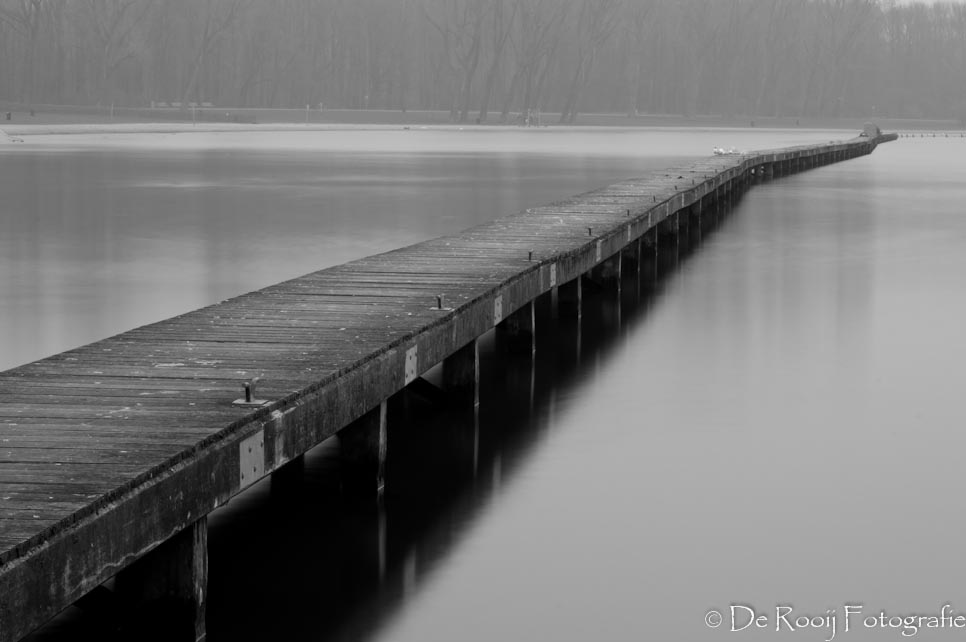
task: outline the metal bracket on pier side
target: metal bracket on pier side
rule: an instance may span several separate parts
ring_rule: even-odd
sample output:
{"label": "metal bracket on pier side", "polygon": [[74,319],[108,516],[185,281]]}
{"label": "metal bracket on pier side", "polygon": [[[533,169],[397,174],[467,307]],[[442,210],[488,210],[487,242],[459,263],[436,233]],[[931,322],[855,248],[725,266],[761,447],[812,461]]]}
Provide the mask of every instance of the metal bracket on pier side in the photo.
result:
{"label": "metal bracket on pier side", "polygon": [[239,443],[239,490],[246,488],[263,477],[265,473],[264,465],[265,461],[264,448],[264,430],[260,430]]}
{"label": "metal bracket on pier side", "polygon": [[404,380],[404,384],[407,385],[415,380],[418,375],[418,345],[414,345],[405,352]]}

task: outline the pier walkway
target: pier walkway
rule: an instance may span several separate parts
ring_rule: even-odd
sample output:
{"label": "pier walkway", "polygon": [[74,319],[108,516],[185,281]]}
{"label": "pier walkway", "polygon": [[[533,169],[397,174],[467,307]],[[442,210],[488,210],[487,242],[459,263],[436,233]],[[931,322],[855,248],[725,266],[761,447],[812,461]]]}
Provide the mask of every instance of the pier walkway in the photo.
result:
{"label": "pier walkway", "polygon": [[548,296],[559,315],[580,315],[584,278],[619,287],[622,272],[633,270],[686,227],[696,226],[754,182],[868,154],[881,142],[894,138],[873,133],[846,141],[708,158],[519,213],[462,232],[323,270],[0,373],[0,642],[16,641],[109,579],[137,605],[160,605],[179,639],[203,640],[207,566],[206,515],[252,484],[279,470],[325,439],[339,434],[344,454],[377,493],[386,452],[386,401],[431,368],[443,363],[443,386],[456,398],[478,404],[478,337],[497,326],[525,350],[533,350],[535,300]]}

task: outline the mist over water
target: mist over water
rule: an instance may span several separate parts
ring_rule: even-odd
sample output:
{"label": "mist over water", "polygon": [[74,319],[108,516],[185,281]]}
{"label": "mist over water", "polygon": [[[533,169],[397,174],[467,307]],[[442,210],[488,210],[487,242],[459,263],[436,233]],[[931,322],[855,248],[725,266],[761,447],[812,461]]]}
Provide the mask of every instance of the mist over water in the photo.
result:
{"label": "mist over water", "polygon": [[5,369],[309,272],[457,231],[502,216],[667,166],[686,157],[709,154],[713,146],[774,146],[785,140],[815,140],[815,133],[757,133],[729,130],[693,134],[634,130],[398,130],[392,131],[336,131],[34,136],[22,144],[0,147],[0,299],[0,369]]}
{"label": "mist over water", "polygon": [[[307,457],[305,481],[284,494],[261,483],[215,514],[211,522],[209,639],[243,639],[416,641],[730,639],[827,640],[828,629],[774,633],[776,604],[813,616],[837,610],[839,641],[900,639],[899,629],[866,628],[853,616],[851,632],[843,632],[843,604],[863,605],[863,615],[937,614],[945,602],[966,611],[960,588],[966,562],[957,553],[966,525],[954,497],[962,480],[961,331],[966,224],[960,213],[966,190],[956,170],[963,139],[901,139],[866,156],[755,186],[721,225],[680,257],[664,256],[660,277],[625,281],[622,297],[593,294],[581,325],[541,318],[536,362],[502,356],[497,337],[484,338],[480,417],[440,409],[419,395],[405,395],[391,404],[387,493],[381,503],[356,500],[341,493],[337,445],[325,444]],[[12,197],[23,207],[42,201],[29,220],[3,212],[3,354],[51,336],[71,345],[89,340],[66,331],[108,317],[130,325],[149,321],[301,273],[439,234],[708,153],[713,146],[772,147],[846,137],[842,132],[624,132],[552,151],[465,150],[466,138],[434,132],[431,149],[382,152],[374,135],[367,150],[352,155],[313,152],[128,149],[99,145],[48,153],[38,144],[18,158],[0,155],[0,163],[29,186],[28,163],[73,163],[46,193]],[[737,633],[705,626],[706,612],[745,604],[768,616],[771,628]],[[107,294],[73,280],[89,271],[110,276]],[[955,631],[920,630],[914,639],[948,639]],[[78,616],[61,629],[66,636],[90,624]]]}

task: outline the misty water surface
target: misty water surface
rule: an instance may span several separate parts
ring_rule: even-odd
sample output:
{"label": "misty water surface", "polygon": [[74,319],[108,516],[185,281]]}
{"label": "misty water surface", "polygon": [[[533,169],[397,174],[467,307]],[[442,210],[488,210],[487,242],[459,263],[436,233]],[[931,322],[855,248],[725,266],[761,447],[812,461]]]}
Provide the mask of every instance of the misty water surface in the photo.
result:
{"label": "misty water surface", "polygon": [[[598,298],[579,329],[565,322],[540,337],[536,365],[501,358],[488,337],[484,351],[484,387],[478,425],[462,414],[443,413],[418,396],[398,401],[391,417],[387,494],[381,505],[346,498],[339,492],[337,447],[325,445],[308,458],[305,484],[285,497],[263,484],[240,496],[212,520],[209,639],[449,641],[829,639],[829,629],[775,634],[773,628],[735,633],[705,626],[707,610],[746,603],[773,619],[777,604],[811,616],[862,604],[864,615],[933,614],[948,602],[961,614],[966,560],[958,551],[966,528],[956,497],[963,480],[962,382],[966,223],[960,213],[966,190],[955,167],[964,150],[962,139],[904,140],[881,147],[872,155],[760,185],[747,194],[721,226],[677,262],[669,258],[657,283],[626,283],[623,299]],[[39,246],[45,257],[15,279],[4,276],[4,336],[15,347],[44,335],[15,334],[16,328],[73,325],[60,314],[72,300],[89,301],[73,287],[102,247],[124,258],[119,239],[132,237],[146,259],[153,242],[169,250],[139,285],[134,255],[107,270],[131,277],[129,293],[88,291],[106,310],[88,319],[119,317],[134,325],[147,300],[188,308],[246,289],[249,273],[273,280],[486,220],[497,207],[507,212],[603,184],[722,144],[756,148],[801,142],[808,136],[783,132],[637,134],[609,132],[574,145],[535,153],[469,150],[460,133],[434,134],[448,150],[378,151],[348,156],[259,149],[123,149],[107,146],[27,150],[12,166],[72,161],[49,191],[88,182],[66,178],[105,162],[131,174],[115,190],[93,190],[86,210],[62,194],[58,213],[4,219],[3,261]],[[27,303],[26,272],[39,284],[58,282],[66,297]],[[866,629],[857,619],[843,640],[901,640],[900,630]],[[294,208],[315,191],[315,168],[331,178],[323,199]],[[269,166],[289,188],[251,187]],[[60,232],[60,245],[51,248],[40,233],[42,220]],[[90,624],[75,614],[60,630],[68,638]],[[915,639],[950,639],[954,631],[920,631]],[[29,306],[56,319],[10,316]],[[327,208],[325,198],[340,199],[355,215]],[[163,161],[196,169],[164,176]],[[33,231],[12,244],[7,230]],[[140,301],[135,312],[121,312],[128,298]],[[131,207],[111,214],[110,201]],[[181,214],[162,215],[178,202]]]}
{"label": "misty water surface", "polygon": [[664,167],[685,157],[709,154],[714,145],[753,148],[842,137],[846,133],[708,131],[693,133],[631,130],[486,130],[414,130],[61,135],[27,137],[24,144],[0,144],[0,303],[0,369],[4,369],[312,271],[467,228],[475,224]]}

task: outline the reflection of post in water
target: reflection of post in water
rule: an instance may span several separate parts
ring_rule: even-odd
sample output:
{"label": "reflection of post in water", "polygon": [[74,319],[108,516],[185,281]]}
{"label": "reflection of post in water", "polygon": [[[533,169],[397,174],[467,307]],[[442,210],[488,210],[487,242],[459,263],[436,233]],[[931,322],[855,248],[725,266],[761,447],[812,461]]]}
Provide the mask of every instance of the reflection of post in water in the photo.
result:
{"label": "reflection of post in water", "polygon": [[442,364],[442,389],[446,396],[447,413],[451,416],[456,450],[460,463],[460,468],[464,467],[462,462],[466,462],[465,468],[473,479],[477,476],[479,461],[479,417],[480,395],[480,356],[479,339],[475,339],[445,359]]}
{"label": "reflection of post in water", "polygon": [[622,272],[622,277],[630,281],[633,296],[632,300],[636,301],[639,297],[640,293],[641,259],[641,251],[642,237],[638,238],[621,250]]}
{"label": "reflection of post in water", "polygon": [[575,336],[574,341],[574,352],[576,363],[580,363],[581,345],[581,326],[583,302],[583,293],[582,278],[578,277],[558,287],[558,302],[557,315],[559,322],[558,327],[573,327]]}
{"label": "reflection of post in water", "polygon": [[444,360],[442,366],[442,386],[452,404],[465,405],[472,407],[479,407],[479,339],[475,339],[459,350],[458,350]]}
{"label": "reflection of post in water", "polygon": [[699,199],[687,208],[687,217],[689,222],[688,226],[689,232],[689,247],[697,246],[701,242],[703,228],[702,224],[703,204],[701,199]]}
{"label": "reflection of post in water", "polygon": [[691,228],[691,218],[689,214],[690,206],[684,206],[673,215],[677,222],[678,248],[678,260],[686,256],[690,246]]}
{"label": "reflection of post in water", "polygon": [[[645,317],[661,289],[661,285],[687,257],[688,229],[694,245],[710,236],[723,214],[723,200],[700,202],[648,231],[625,249],[600,262],[579,277],[553,287],[547,294],[511,313],[497,325],[495,332],[456,351],[444,361],[437,375],[425,374],[439,384],[422,383],[409,391],[415,400],[407,405],[405,425],[398,425],[393,415],[391,461],[392,509],[389,513],[388,561],[386,555],[386,519],[376,522],[377,536],[372,542],[378,572],[398,600],[413,595],[422,576],[431,571],[437,558],[454,544],[467,511],[477,510],[510,483],[526,452],[555,421],[557,396],[577,379],[588,376],[588,363],[595,364],[594,369],[606,367],[608,354],[617,348],[622,331],[630,330]],[[408,459],[397,467],[395,456]],[[397,449],[397,443],[408,441],[410,445]]]}
{"label": "reflection of post in water", "polygon": [[679,243],[680,239],[679,213],[675,213],[662,221],[654,228],[657,242],[658,272],[662,274],[674,270],[678,264],[680,247]]}
{"label": "reflection of post in water", "polygon": [[378,575],[380,583],[384,582],[386,575],[388,562],[387,557],[387,517],[384,505],[384,498],[380,496],[377,503],[377,536],[378,558]]}
{"label": "reflection of post in water", "polygon": [[491,473],[491,494],[495,496],[502,490],[502,458],[500,453],[496,453],[493,458]]}
{"label": "reflection of post in water", "polygon": [[621,311],[626,307],[633,309],[640,303],[641,291],[641,259],[643,238],[639,237],[622,250],[622,276],[627,284],[622,289],[622,296],[618,297]]}
{"label": "reflection of post in water", "polygon": [[659,252],[658,233],[656,227],[652,227],[641,236],[640,269],[640,288],[645,294],[653,292],[656,286],[658,277],[658,260]]}
{"label": "reflection of post in water", "polygon": [[623,253],[619,251],[609,258],[600,263],[584,275],[584,289],[595,298],[599,297],[601,301],[593,303],[593,307],[605,326],[620,328],[620,297],[622,289]]}
{"label": "reflection of post in water", "polygon": [[410,549],[405,558],[403,563],[402,580],[402,590],[403,598],[407,599],[412,596],[416,585],[416,571],[417,563],[416,556],[417,554],[415,549]]}
{"label": "reflection of post in water", "polygon": [[384,401],[338,433],[343,471],[343,485],[348,494],[357,495],[382,494],[384,486],[384,476],[387,451],[387,401]]}
{"label": "reflection of post in water", "polygon": [[[472,496],[491,497],[501,492],[526,451],[554,421],[557,395],[577,377],[587,376],[588,360],[596,369],[605,367],[608,353],[617,347],[620,334],[643,318],[659,294],[662,280],[671,276],[687,255],[687,245],[699,243],[713,232],[727,207],[723,199],[702,201],[664,221],[624,249],[602,261],[577,278],[553,287],[547,294],[509,314],[497,326],[494,333],[464,346],[445,359],[437,375],[425,374],[438,385],[426,381],[409,389],[410,403],[398,405],[406,412],[405,425],[392,424],[391,480],[393,509],[389,513],[388,559],[385,513],[375,524],[376,538],[370,538],[377,573],[403,597],[411,596],[423,574],[431,570],[439,546],[448,547],[460,529],[452,526],[460,512],[481,504]],[[400,492],[397,480],[412,490]],[[409,445],[397,450],[396,443],[409,441]],[[397,467],[395,456],[408,459]]]}
{"label": "reflection of post in water", "polygon": [[532,358],[536,351],[535,304],[531,301],[509,315],[497,325],[497,338],[504,345],[506,350],[511,354],[524,356],[528,355]]}
{"label": "reflection of post in water", "polygon": [[535,363],[537,342],[536,337],[536,327],[537,319],[535,302],[531,301],[508,316],[496,328],[498,341],[507,354],[508,362],[506,372],[509,392],[527,391],[527,404],[529,411],[532,411],[535,388]]}

